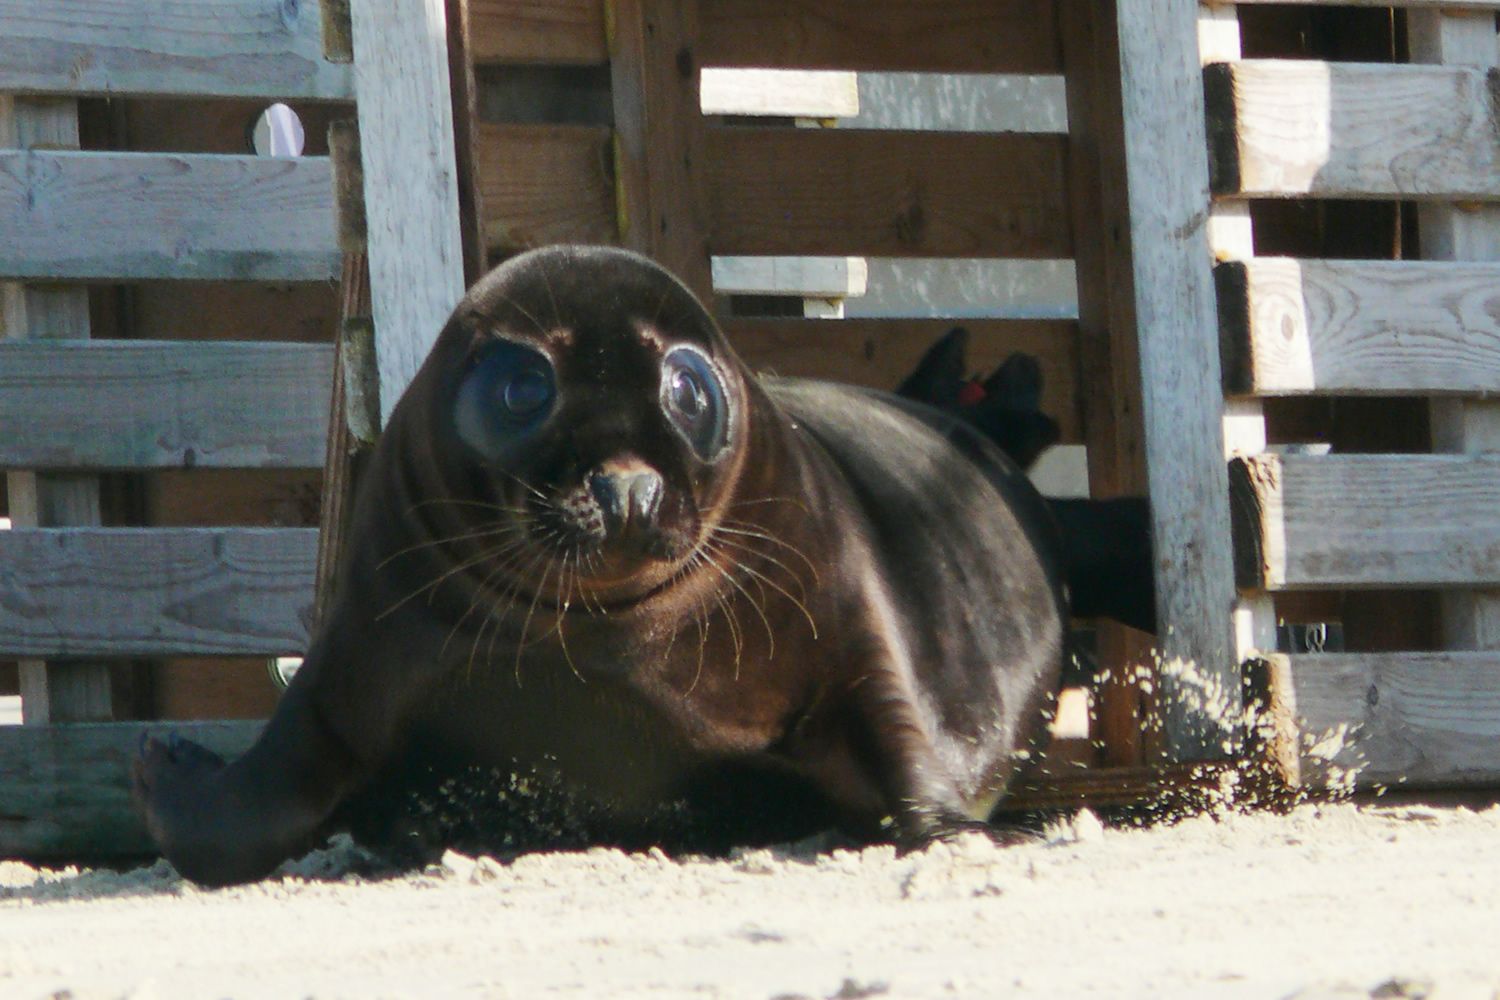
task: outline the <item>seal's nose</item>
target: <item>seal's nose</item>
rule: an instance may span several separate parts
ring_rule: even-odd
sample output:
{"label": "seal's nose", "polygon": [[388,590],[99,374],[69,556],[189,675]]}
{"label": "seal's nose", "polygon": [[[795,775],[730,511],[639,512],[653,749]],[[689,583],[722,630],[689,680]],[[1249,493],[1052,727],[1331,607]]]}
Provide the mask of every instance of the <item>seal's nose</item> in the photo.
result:
{"label": "seal's nose", "polygon": [[655,521],[661,501],[663,486],[661,477],[655,470],[643,465],[633,464],[628,466],[603,465],[588,476],[588,487],[603,515],[607,532],[613,536],[624,530],[650,525]]}

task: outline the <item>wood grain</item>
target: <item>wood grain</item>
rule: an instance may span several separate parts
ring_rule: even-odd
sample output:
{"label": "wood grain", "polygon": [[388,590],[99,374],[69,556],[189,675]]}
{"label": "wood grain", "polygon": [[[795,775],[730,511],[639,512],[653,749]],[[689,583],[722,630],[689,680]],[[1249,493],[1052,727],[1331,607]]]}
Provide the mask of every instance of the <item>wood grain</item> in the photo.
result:
{"label": "wood grain", "polygon": [[801,129],[711,128],[706,133],[706,198],[711,252],[718,254],[921,256],[1066,258],[1072,254],[1066,174],[1066,138],[1061,136]]}
{"label": "wood grain", "polygon": [[[384,423],[428,352],[465,289],[463,248],[459,220],[458,174],[447,48],[448,32],[444,0],[388,0],[382,3],[354,3],[351,8],[368,237],[368,260]],[[335,255],[332,274],[340,273],[341,257]]]}
{"label": "wood grain", "polygon": [[923,72],[1048,74],[1060,72],[1061,59],[1051,0],[963,0],[941,3],[912,3],[901,0],[701,0],[697,57],[702,65],[818,69],[878,70]]}
{"label": "wood grain", "polygon": [[1232,643],[1233,564],[1222,424],[1224,409],[1217,352],[1211,264],[1206,229],[1209,201],[1201,82],[1196,33],[1197,4],[1191,0],[1145,0],[1117,6],[1123,151],[1130,221],[1130,297],[1139,350],[1145,451],[1156,558],[1156,593],[1163,660],[1192,664],[1205,686],[1217,689],[1225,702],[1220,711],[1204,705],[1168,671],[1159,680],[1168,755],[1179,761],[1218,758],[1232,751],[1241,678]]}
{"label": "wood grain", "polygon": [[245,97],[353,100],[352,68],[324,59],[319,0],[292,3],[243,0],[70,0],[66,3],[39,3],[34,0],[0,0],[0,91],[78,95]]}
{"label": "wood grain", "polygon": [[751,368],[766,373],[830,379],[891,391],[910,373],[923,353],[952,326],[961,325],[971,331],[967,359],[972,374],[987,375],[1016,350],[1032,355],[1040,364],[1045,382],[1041,410],[1059,422],[1063,444],[1082,441],[1080,389],[1077,384],[1078,337],[1076,324],[1070,321],[989,320],[889,320],[727,319],[725,329],[736,351]]}
{"label": "wood grain", "polygon": [[1208,68],[1215,193],[1253,197],[1314,196],[1332,198],[1500,198],[1500,135],[1493,126],[1491,89],[1483,67],[1334,63],[1304,60],[1248,60]]}
{"label": "wood grain", "polygon": [[327,158],[275,159],[250,156],[14,151],[0,151],[0,230],[7,234],[0,251],[0,277],[53,280],[208,279],[319,281],[336,277],[340,259],[336,240],[332,176]]}
{"label": "wood grain", "polygon": [[316,531],[312,529],[141,529],[74,528],[0,531],[0,657],[43,657],[243,654],[290,655],[302,652],[307,640],[306,617],[313,601]]}
{"label": "wood grain", "polygon": [[528,248],[555,243],[613,244],[618,242],[612,156],[612,131],[604,127],[573,125],[479,125],[476,159],[480,202],[483,206],[485,243],[492,254],[507,256]]}
{"label": "wood grain", "polygon": [[830,119],[856,116],[859,112],[858,75],[852,72],[763,69],[709,68],[701,70],[700,82],[701,108],[705,115],[772,116]]}
{"label": "wood grain", "polygon": [[[145,732],[166,735],[167,727],[133,723],[0,728],[0,770],[7,778],[0,786],[0,856],[49,860],[108,859],[154,854],[155,849],[129,798],[129,764]],[[263,726],[261,722],[174,723],[170,730],[231,758],[247,749]]]}
{"label": "wood grain", "polygon": [[601,0],[467,0],[466,5],[470,25],[472,57],[476,63],[510,62],[563,65],[574,64],[601,64],[609,61],[605,32],[605,3]]}
{"label": "wood grain", "polygon": [[[23,723],[31,725],[113,719],[117,708],[111,669],[105,664],[76,661],[52,664],[25,658],[18,663]],[[81,288],[11,284],[0,286],[0,330],[7,339],[53,341],[86,340],[94,334],[88,291]],[[7,501],[16,527],[54,527],[99,525],[103,508],[99,479],[82,476],[50,476],[20,469],[6,476]],[[0,97],[0,146],[21,149],[37,147],[77,148],[80,129],[77,101]]]}
{"label": "wood grain", "polygon": [[0,344],[0,466],[58,469],[131,469],[172,467],[315,468],[322,467],[332,360],[329,346],[243,342],[97,341],[72,343],[10,342]]}
{"label": "wood grain", "polygon": [[1500,652],[1474,652],[1322,654],[1276,658],[1289,663],[1303,747],[1301,765],[1310,785],[1340,785],[1352,778],[1356,787],[1367,788],[1391,785],[1416,788],[1431,787],[1494,786],[1500,779]]}
{"label": "wood grain", "polygon": [[1500,583],[1500,455],[1356,455],[1306,456],[1265,454],[1233,462],[1236,510],[1245,514],[1242,528],[1235,533],[1240,584],[1274,590],[1315,587],[1470,586]]}
{"label": "wood grain", "polygon": [[1282,258],[1258,258],[1242,263],[1220,264],[1216,271],[1227,390],[1236,393],[1263,396],[1322,394],[1418,394],[1444,396],[1500,393],[1500,264],[1411,261],[1304,261]]}

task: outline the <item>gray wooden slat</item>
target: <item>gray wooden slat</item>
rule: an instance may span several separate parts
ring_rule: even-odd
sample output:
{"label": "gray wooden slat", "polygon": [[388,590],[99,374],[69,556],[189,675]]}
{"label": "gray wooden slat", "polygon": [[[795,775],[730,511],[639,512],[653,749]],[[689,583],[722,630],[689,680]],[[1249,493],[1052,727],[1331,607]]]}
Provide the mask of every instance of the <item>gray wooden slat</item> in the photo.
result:
{"label": "gray wooden slat", "polygon": [[0,341],[0,467],[57,469],[230,468],[321,468],[324,458],[333,362],[331,345],[251,342],[107,341],[60,343]]}
{"label": "gray wooden slat", "polygon": [[1329,261],[1258,258],[1242,263],[1223,263],[1216,269],[1226,386],[1230,392],[1252,395],[1379,394],[1473,395],[1500,393],[1500,264],[1415,261]]}
{"label": "gray wooden slat", "polygon": [[1436,786],[1494,786],[1500,779],[1500,652],[1409,652],[1307,655],[1287,657],[1301,733],[1303,777],[1312,785],[1369,788],[1383,785]]}
{"label": "gray wooden slat", "polygon": [[1243,587],[1261,589],[1473,586],[1500,583],[1500,455],[1340,455],[1320,456],[1263,454],[1231,463],[1237,577]]}
{"label": "gray wooden slat", "polygon": [[0,278],[116,280],[174,279],[329,280],[339,275],[341,257],[336,240],[333,179],[328,158],[273,159],[264,157],[190,154],[0,151]]}
{"label": "gray wooden slat", "polygon": [[162,95],[353,100],[352,67],[325,61],[321,37],[319,0],[75,0],[43,2],[36,0],[0,0],[0,92],[79,95]]}
{"label": "gray wooden slat", "polygon": [[312,603],[317,529],[219,528],[102,528],[94,529],[22,529],[0,532],[0,658],[175,655],[276,655],[301,653],[307,642],[306,617]]}
{"label": "gray wooden slat", "polygon": [[1247,60],[1210,66],[1206,71],[1213,187],[1217,194],[1262,197],[1309,195],[1329,198],[1500,199],[1500,138],[1492,124],[1490,87],[1483,67],[1334,63],[1305,60]]}
{"label": "gray wooden slat", "polygon": [[[1115,5],[1119,52],[1125,184],[1130,224],[1128,305],[1120,322],[1133,318],[1139,346],[1141,403],[1156,559],[1155,579],[1163,661],[1195,665],[1195,682],[1171,670],[1159,673],[1169,755],[1178,760],[1221,758],[1232,749],[1231,720],[1236,716],[1240,685],[1230,619],[1234,597],[1222,425],[1224,406],[1218,360],[1211,334],[1215,320],[1211,265],[1206,226],[1209,197],[1196,25],[1198,5],[1190,0],[1143,0]],[[1223,697],[1222,705],[1205,704],[1197,683]],[[1107,5],[1092,5],[1091,16]]]}
{"label": "gray wooden slat", "polygon": [[1445,8],[1472,11],[1495,10],[1500,11],[1500,0],[1337,0],[1336,4],[1327,0],[1231,0],[1235,6],[1242,6],[1262,4],[1323,6],[1372,7],[1418,9],[1441,9]]}
{"label": "gray wooden slat", "polygon": [[146,855],[156,851],[130,801],[129,766],[143,733],[177,732],[227,757],[237,756],[250,746],[264,724],[254,720],[180,723],[112,723],[0,728],[0,819],[0,857],[23,857],[36,860],[101,860]]}

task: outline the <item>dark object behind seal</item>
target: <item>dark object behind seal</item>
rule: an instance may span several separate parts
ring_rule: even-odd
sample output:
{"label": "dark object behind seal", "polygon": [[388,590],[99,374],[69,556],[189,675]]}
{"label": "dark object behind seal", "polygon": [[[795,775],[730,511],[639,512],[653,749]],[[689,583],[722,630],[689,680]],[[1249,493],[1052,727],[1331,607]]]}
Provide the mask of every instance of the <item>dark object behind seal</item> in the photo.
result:
{"label": "dark object behind seal", "polygon": [[[1058,524],[1071,613],[1080,618],[1107,617],[1150,634],[1157,630],[1150,509],[1145,497],[1124,497],[1101,500],[1046,497],[1045,502]],[[1058,423],[1040,410],[1043,385],[1041,366],[1029,355],[1014,352],[986,379],[969,379],[966,358],[968,330],[955,326],[927,350],[912,373],[897,388],[898,395],[938,408],[974,426],[1022,469],[1028,469],[1061,436]]]}
{"label": "dark object behind seal", "polygon": [[551,248],[518,256],[480,282],[459,306],[395,411],[360,483],[332,610],[259,741],[231,765],[185,740],[147,740],[133,768],[135,795],[157,844],[184,875],[213,885],[258,878],[340,825],[375,847],[416,860],[449,845],[475,850],[596,843],[709,851],[806,835],[835,824],[852,836],[917,845],[981,825],[1021,762],[1044,740],[1063,653],[1062,560],[1053,519],[1025,477],[983,436],[954,416],[882,393],[808,380],[755,378],[740,364],[707,312],[678,281],[644,258],[613,249]]}

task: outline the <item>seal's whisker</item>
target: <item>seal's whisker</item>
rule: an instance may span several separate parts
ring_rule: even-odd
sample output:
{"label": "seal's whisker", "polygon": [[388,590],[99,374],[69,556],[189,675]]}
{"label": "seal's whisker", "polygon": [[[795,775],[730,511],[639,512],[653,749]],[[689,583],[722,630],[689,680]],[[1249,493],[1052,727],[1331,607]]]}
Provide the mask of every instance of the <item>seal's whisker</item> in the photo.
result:
{"label": "seal's whisker", "polygon": [[715,537],[715,541],[718,545],[734,549],[769,563],[786,573],[796,585],[804,601],[808,595],[806,584],[800,576],[782,561],[754,546],[730,537]]}
{"label": "seal's whisker", "polygon": [[377,564],[376,569],[381,570],[394,560],[400,557],[417,551],[458,542],[508,535],[522,530],[523,525],[507,522],[496,522],[492,525],[476,531],[433,539],[411,545],[390,554]]}
{"label": "seal's whisker", "polygon": [[534,592],[532,600],[524,620],[520,637],[517,643],[515,669],[519,685],[520,666],[523,652],[527,645],[527,634],[539,600],[554,567],[554,563],[548,560],[544,567],[542,577]]}
{"label": "seal's whisker", "polygon": [[[695,617],[695,623],[698,629],[699,641],[697,663],[693,679],[684,694],[692,694],[701,679],[705,660],[705,654],[709,631],[709,623],[707,610],[700,593],[697,602],[697,613]],[[699,559],[702,551],[694,553],[693,560]]]}
{"label": "seal's whisker", "polygon": [[[809,623],[814,638],[818,637],[817,625],[811,613],[805,603],[765,574],[762,573],[745,563],[737,560],[736,563],[743,571],[760,580],[790,601],[800,610]],[[720,542],[728,542],[721,538]]]}
{"label": "seal's whisker", "polygon": [[525,512],[523,507],[476,500],[449,498],[430,498],[410,505],[406,508],[405,515],[409,515],[424,507],[440,505],[472,507],[512,514],[520,514]]}
{"label": "seal's whisker", "polygon": [[763,622],[768,641],[767,660],[775,658],[775,635],[763,608],[765,597],[764,588],[757,584],[761,594],[761,600],[757,601],[747,588],[736,579],[733,568],[739,568],[738,560],[731,554],[721,549],[716,549],[714,553],[722,555],[730,561],[733,567],[727,568],[714,564],[720,569],[724,579],[732,586],[741,593]]}
{"label": "seal's whisker", "polygon": [[448,579],[481,563],[513,550],[518,543],[510,542],[492,549],[488,549],[468,559],[456,564],[433,580],[420,586],[376,615],[374,621],[379,622],[412,599],[439,586]]}
{"label": "seal's whisker", "polygon": [[810,558],[805,555],[800,548],[780,538],[760,530],[749,530],[755,526],[735,520],[727,519],[715,527],[715,530],[733,535],[764,540],[787,550],[802,560],[809,568],[815,584],[821,582],[817,567]]}
{"label": "seal's whisker", "polygon": [[[464,612],[449,630],[437,655],[441,659],[450,643],[479,605],[481,600],[490,590],[490,582],[499,574],[515,568],[517,560],[505,560],[497,565],[481,582],[475,589],[475,594]],[[480,618],[479,625],[467,662],[465,674],[465,682],[471,681],[472,675],[475,649],[494,612],[494,603],[488,612]]]}
{"label": "seal's whisker", "polygon": [[769,496],[737,501],[728,505],[726,510],[737,510],[744,507],[774,503],[785,503],[796,507],[810,516],[811,511],[801,499],[790,496]]}
{"label": "seal's whisker", "polygon": [[[581,682],[586,682],[583,676],[578,670],[572,658],[566,642],[564,620],[571,603],[572,589],[575,579],[569,578],[564,598],[558,610],[555,624],[559,645],[569,668],[576,678]],[[563,574],[567,573],[567,561],[569,557],[565,554],[560,573],[560,583]]]}

